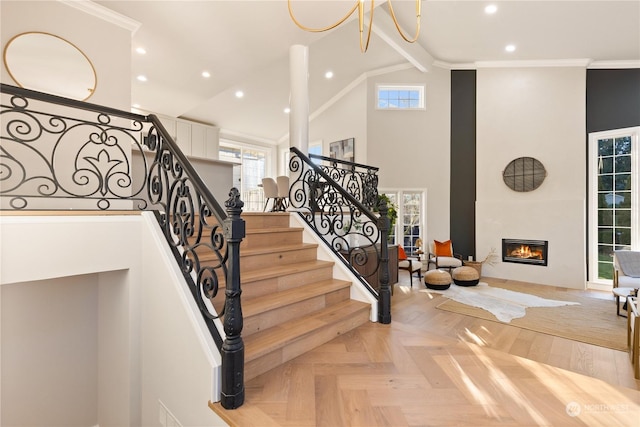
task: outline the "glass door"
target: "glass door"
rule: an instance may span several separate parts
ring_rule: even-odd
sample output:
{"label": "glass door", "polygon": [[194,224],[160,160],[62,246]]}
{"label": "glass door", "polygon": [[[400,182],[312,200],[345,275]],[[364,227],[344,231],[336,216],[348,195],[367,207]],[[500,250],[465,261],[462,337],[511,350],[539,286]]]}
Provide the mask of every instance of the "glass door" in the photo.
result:
{"label": "glass door", "polygon": [[590,226],[589,241],[590,253],[590,281],[596,283],[611,284],[613,277],[613,251],[618,250],[636,250],[640,247],[638,206],[639,202],[638,159],[638,127],[590,134],[589,141],[589,167],[591,208],[589,220]]}

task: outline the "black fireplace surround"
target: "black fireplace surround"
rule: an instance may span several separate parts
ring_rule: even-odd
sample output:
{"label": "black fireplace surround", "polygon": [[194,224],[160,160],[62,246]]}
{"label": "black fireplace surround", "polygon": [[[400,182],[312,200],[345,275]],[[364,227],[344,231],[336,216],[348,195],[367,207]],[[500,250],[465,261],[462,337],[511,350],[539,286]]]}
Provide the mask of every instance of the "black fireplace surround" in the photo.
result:
{"label": "black fireplace surround", "polygon": [[548,258],[548,241],[542,240],[508,239],[502,239],[502,261],[507,262],[547,266]]}

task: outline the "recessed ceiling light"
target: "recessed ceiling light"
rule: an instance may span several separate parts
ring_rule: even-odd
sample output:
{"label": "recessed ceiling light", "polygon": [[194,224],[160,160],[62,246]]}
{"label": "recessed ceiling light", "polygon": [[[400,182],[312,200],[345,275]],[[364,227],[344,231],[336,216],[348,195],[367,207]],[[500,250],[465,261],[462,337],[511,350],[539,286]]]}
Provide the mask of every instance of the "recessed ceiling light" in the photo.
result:
{"label": "recessed ceiling light", "polygon": [[505,49],[508,52],[514,52],[516,50],[516,46],[512,44],[510,44],[506,46]]}
{"label": "recessed ceiling light", "polygon": [[137,49],[136,47],[136,51],[137,53],[142,55],[146,54],[146,50],[142,47],[138,47]]}
{"label": "recessed ceiling light", "polygon": [[145,82],[147,81],[147,77],[144,75],[138,75],[137,78],[138,81]]}
{"label": "recessed ceiling light", "polygon": [[331,79],[334,75],[335,74],[331,71],[327,71],[325,74],[325,78],[327,79]]}
{"label": "recessed ceiling light", "polygon": [[207,71],[204,71],[200,74],[203,76],[201,77],[208,78],[212,75]]}
{"label": "recessed ceiling light", "polygon": [[489,4],[491,5],[487,5],[484,10],[486,14],[493,14],[497,12],[497,6],[494,4]]}
{"label": "recessed ceiling light", "polygon": [[285,114],[289,114],[291,110],[289,109],[291,108],[288,107],[284,108],[284,112]]}
{"label": "recessed ceiling light", "polygon": [[244,93],[240,90],[236,91],[235,94],[236,98],[242,98],[244,95]]}

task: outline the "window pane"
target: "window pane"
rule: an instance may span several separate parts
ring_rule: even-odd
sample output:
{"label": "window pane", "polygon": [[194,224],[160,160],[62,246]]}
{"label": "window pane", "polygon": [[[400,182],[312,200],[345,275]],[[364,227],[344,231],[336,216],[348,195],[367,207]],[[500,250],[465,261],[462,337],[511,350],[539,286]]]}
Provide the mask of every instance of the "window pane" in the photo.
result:
{"label": "window pane", "polygon": [[615,243],[619,245],[631,245],[631,230],[628,228],[616,228],[615,237]]}
{"label": "window pane", "polygon": [[598,177],[598,190],[601,191],[608,191],[613,190],[613,175],[602,175]]}
{"label": "window pane", "polygon": [[598,278],[605,279],[613,279],[613,264],[609,263],[605,263],[599,262],[598,265]]}
{"label": "window pane", "polygon": [[612,226],[613,224],[613,210],[606,210],[602,209],[598,211],[598,224],[604,226]]}
{"label": "window pane", "polygon": [[613,238],[613,229],[611,228],[605,228],[599,227],[598,230],[598,243],[612,244],[614,243]]}
{"label": "window pane", "polygon": [[[615,225],[619,227],[631,227],[631,210],[616,210],[615,213]],[[604,223],[603,223],[603,225],[609,225]]]}
{"label": "window pane", "polygon": [[631,188],[631,174],[619,174],[615,175],[615,188],[617,191],[624,190],[630,190]]}
{"label": "window pane", "polygon": [[631,172],[631,156],[625,155],[621,156],[617,156],[615,161],[616,171],[617,173],[626,172]]}
{"label": "window pane", "polygon": [[631,137],[629,136],[624,136],[626,137],[616,138],[615,141],[615,154],[617,155],[630,154],[631,152]]}
{"label": "window pane", "polygon": [[604,174],[613,173],[613,158],[611,157],[600,157],[599,162],[599,173]]}
{"label": "window pane", "polygon": [[616,206],[622,208],[631,208],[631,193],[629,192],[619,192],[617,193],[616,194]]}
{"label": "window pane", "polygon": [[600,139],[602,140],[598,140],[598,152],[600,156],[609,156],[613,155],[613,139]]}

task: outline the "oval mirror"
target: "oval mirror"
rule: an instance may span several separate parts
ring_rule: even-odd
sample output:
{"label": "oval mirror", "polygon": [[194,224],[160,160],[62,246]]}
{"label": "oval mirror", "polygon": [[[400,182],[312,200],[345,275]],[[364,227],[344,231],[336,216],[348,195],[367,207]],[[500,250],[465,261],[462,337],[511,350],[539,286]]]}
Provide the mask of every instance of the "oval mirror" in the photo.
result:
{"label": "oval mirror", "polygon": [[94,67],[86,55],[74,45],[67,40],[51,34],[39,32],[29,32],[20,34],[12,38],[7,44],[4,51],[4,62],[9,73],[18,86],[25,88],[79,100],[86,100],[92,95],[96,88],[97,80]]}

